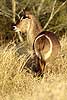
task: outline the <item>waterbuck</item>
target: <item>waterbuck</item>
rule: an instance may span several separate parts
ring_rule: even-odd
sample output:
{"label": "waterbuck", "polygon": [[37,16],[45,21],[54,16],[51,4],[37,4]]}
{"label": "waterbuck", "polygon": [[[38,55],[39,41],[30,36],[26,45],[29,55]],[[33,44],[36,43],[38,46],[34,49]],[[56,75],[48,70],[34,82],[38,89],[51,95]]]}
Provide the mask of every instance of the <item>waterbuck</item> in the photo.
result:
{"label": "waterbuck", "polygon": [[26,34],[27,38],[27,41],[31,49],[33,49],[35,56],[35,57],[38,67],[36,71],[36,72],[40,73],[44,73],[43,72],[45,68],[45,65],[47,61],[58,54],[60,50],[60,44],[57,38],[54,33],[46,31],[42,31],[42,28],[39,22],[35,16],[29,12],[25,11],[23,14],[23,15],[18,22],[17,22],[15,26],[13,26],[15,31],[18,32],[20,40],[21,40],[22,36],[21,37],[20,32],[22,33],[26,33],[27,35]]}

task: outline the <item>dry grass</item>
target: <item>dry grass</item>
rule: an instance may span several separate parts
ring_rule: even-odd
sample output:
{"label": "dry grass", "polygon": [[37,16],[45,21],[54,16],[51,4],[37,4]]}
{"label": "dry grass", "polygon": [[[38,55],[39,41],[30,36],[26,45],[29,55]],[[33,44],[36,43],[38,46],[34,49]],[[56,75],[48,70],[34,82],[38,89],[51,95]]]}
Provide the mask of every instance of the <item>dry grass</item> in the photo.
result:
{"label": "dry grass", "polygon": [[[62,49],[60,56],[55,59],[52,63],[48,64],[44,75],[43,78],[39,77],[33,77],[33,74],[32,73],[28,73],[25,68],[24,68],[22,72],[19,71],[20,68],[24,63],[27,58],[27,56],[24,52],[22,55],[19,55],[17,51],[18,51],[18,47],[16,47],[14,43],[10,43],[5,47],[0,47],[0,100],[67,100],[67,67],[66,69],[67,65],[67,37],[64,36],[61,40],[60,42],[62,46],[61,47],[61,51]],[[23,46],[23,50],[26,51],[24,48],[26,45],[21,45]]]}

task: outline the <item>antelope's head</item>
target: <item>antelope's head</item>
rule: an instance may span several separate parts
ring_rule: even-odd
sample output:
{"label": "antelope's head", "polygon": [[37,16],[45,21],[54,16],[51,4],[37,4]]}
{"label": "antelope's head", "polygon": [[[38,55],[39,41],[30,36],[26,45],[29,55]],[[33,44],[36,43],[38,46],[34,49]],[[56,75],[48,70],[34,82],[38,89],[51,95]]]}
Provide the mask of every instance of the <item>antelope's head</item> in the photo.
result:
{"label": "antelope's head", "polygon": [[14,29],[16,33],[17,32],[26,33],[28,30],[30,26],[31,18],[29,15],[30,15],[30,12],[22,11],[20,15],[19,14],[20,18],[19,19],[13,27],[13,31]]}

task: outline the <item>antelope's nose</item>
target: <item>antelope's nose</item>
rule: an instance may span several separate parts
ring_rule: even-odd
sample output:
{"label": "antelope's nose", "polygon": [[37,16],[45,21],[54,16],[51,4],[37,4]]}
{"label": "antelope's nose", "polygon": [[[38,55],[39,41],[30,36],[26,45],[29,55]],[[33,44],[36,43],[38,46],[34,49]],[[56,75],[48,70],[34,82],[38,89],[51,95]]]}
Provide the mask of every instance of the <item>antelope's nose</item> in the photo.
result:
{"label": "antelope's nose", "polygon": [[15,23],[12,23],[11,25],[11,29],[14,30],[16,29],[16,27]]}
{"label": "antelope's nose", "polygon": [[15,30],[15,27],[17,26],[12,26],[13,30]]}
{"label": "antelope's nose", "polygon": [[11,27],[14,29],[12,30],[16,30],[16,26]]}

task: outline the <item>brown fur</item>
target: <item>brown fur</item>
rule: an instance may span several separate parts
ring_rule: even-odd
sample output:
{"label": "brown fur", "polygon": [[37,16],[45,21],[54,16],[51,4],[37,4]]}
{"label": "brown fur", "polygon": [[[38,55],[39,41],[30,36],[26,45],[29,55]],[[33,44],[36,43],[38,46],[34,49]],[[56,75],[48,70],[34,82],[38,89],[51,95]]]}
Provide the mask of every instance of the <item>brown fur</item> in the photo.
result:
{"label": "brown fur", "polygon": [[[40,33],[35,39],[34,41],[34,46],[33,47],[34,50],[38,58],[39,58],[39,64],[40,64],[41,72],[43,72],[45,68],[45,61],[46,61],[46,63],[50,61],[53,60],[52,58],[55,58],[59,53],[60,52],[60,49],[61,47],[60,47],[60,44],[57,38],[54,33],[51,32],[48,32],[48,31],[44,31]],[[51,46],[50,45],[50,42],[49,39],[51,40],[51,43],[52,43],[52,52],[51,53],[50,52],[47,58],[44,55],[46,55],[48,52],[50,50]],[[38,38],[39,36],[41,36],[40,38]],[[49,37],[49,39],[47,37]],[[38,40],[36,41],[36,39]],[[47,37],[44,36],[47,36]],[[42,36],[41,35],[42,35]],[[38,38],[38,39],[37,38]],[[36,41],[36,42],[35,41]]]}
{"label": "brown fur", "polygon": [[[31,48],[33,47],[36,57],[37,55],[36,59],[39,59],[37,60],[39,64],[38,63],[39,67],[39,72],[42,73],[44,71],[45,67],[45,61],[48,61],[49,58],[53,56],[56,56],[57,55],[59,50],[60,50],[60,44],[57,38],[54,34],[55,33],[43,31],[42,33],[42,28],[40,24],[36,18],[35,16],[28,12],[25,12],[25,14],[27,18],[23,19],[21,20],[23,21],[19,21],[16,25],[16,26],[19,30],[19,31],[23,33],[27,33],[27,41]],[[46,59],[44,58],[46,54],[47,54],[51,47],[50,42],[50,40],[52,45],[52,49],[51,53],[49,53],[47,58]],[[44,34],[43,35],[43,36],[40,35]],[[38,38],[39,37],[41,38]]]}

